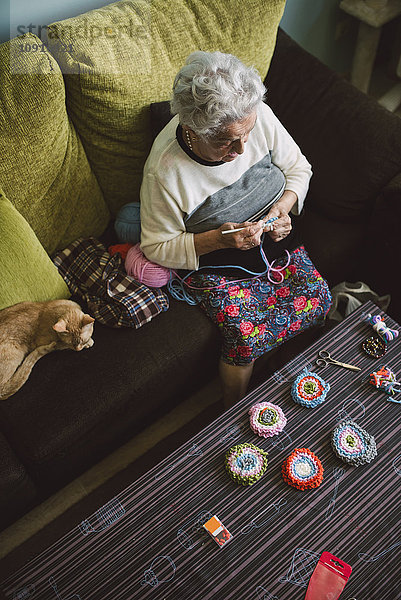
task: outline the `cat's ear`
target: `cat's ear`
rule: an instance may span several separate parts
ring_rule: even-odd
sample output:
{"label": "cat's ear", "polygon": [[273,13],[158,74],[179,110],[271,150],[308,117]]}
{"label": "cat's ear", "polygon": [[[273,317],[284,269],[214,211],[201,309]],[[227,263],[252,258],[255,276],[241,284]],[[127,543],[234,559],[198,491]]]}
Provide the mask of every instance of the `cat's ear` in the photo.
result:
{"label": "cat's ear", "polygon": [[84,314],[82,318],[81,323],[82,327],[83,327],[90,324],[94,322],[95,320],[94,318],[87,314]]}
{"label": "cat's ear", "polygon": [[64,319],[60,319],[58,322],[53,325],[53,329],[57,332],[60,333],[67,332],[67,325],[65,320]]}

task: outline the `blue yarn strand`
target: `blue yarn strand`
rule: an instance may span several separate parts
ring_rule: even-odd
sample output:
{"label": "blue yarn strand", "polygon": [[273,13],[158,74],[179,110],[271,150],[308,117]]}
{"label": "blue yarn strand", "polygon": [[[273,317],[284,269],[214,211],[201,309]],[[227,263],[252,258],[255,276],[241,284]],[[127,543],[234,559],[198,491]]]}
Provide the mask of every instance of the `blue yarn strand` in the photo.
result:
{"label": "blue yarn strand", "polygon": [[[174,272],[170,271],[170,279],[167,284],[167,288],[173,298],[180,301],[184,301],[191,305],[197,305],[199,302],[190,294],[189,294],[185,288],[187,278],[197,271],[192,270],[183,278],[174,277]],[[275,270],[281,270],[279,269],[275,269],[271,267],[268,262],[261,243],[259,248],[262,259],[266,267],[265,271],[261,273],[251,271],[243,267],[237,265],[213,266],[208,266],[200,267],[199,271],[203,269],[213,269],[232,268],[239,269],[252,276],[251,278],[256,278],[268,274],[270,269]],[[261,240],[263,242],[264,235],[263,233]],[[288,251],[286,251],[289,257]]]}
{"label": "blue yarn strand", "polygon": [[185,287],[185,283],[179,279],[173,277],[171,273],[170,279],[167,285],[167,288],[172,297],[180,301],[184,301],[193,306],[197,305],[198,301],[186,291]]}

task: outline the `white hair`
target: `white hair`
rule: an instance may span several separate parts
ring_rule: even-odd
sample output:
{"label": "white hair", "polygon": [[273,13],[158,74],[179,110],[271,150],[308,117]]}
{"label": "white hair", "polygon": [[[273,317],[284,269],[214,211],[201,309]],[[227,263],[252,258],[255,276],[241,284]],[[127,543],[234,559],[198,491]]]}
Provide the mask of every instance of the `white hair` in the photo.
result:
{"label": "white hair", "polygon": [[179,114],[180,125],[185,125],[200,137],[205,139],[212,137],[232,123],[245,118],[250,115],[263,100],[266,90],[258,73],[254,67],[247,67],[235,56],[218,52],[196,51],[189,55],[185,63],[176,76],[173,87],[173,96],[170,104],[172,114]]}

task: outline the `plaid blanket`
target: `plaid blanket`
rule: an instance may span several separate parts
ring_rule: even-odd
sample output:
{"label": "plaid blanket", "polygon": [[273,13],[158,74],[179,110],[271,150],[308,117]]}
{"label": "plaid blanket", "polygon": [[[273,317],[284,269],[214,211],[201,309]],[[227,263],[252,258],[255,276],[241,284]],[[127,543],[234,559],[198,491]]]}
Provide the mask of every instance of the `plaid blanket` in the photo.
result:
{"label": "plaid blanket", "polygon": [[94,238],[81,238],[71,243],[68,247],[54,255],[52,259],[73,294],[77,294],[87,302],[90,311],[97,321],[112,327],[128,327],[139,328],[161,312],[167,310],[169,306],[168,296],[159,288],[149,288],[127,275],[119,254],[110,255],[103,244]]}

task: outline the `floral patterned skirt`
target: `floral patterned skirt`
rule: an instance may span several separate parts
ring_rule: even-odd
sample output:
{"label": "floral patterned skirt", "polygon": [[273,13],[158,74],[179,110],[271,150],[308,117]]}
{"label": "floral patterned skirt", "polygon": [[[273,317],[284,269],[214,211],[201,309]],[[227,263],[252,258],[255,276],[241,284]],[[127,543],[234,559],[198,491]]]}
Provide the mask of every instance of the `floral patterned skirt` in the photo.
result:
{"label": "floral patterned skirt", "polygon": [[[290,252],[290,262],[282,272],[285,280],[275,284],[268,280],[267,275],[238,282],[238,278],[228,277],[221,274],[196,272],[188,282],[191,286],[191,295],[198,301],[200,306],[218,327],[223,337],[222,361],[234,365],[245,365],[309,327],[323,323],[331,304],[331,296],[328,285],[315,268],[304,247],[301,246]],[[283,265],[288,261],[285,257],[278,260],[276,266]]]}

